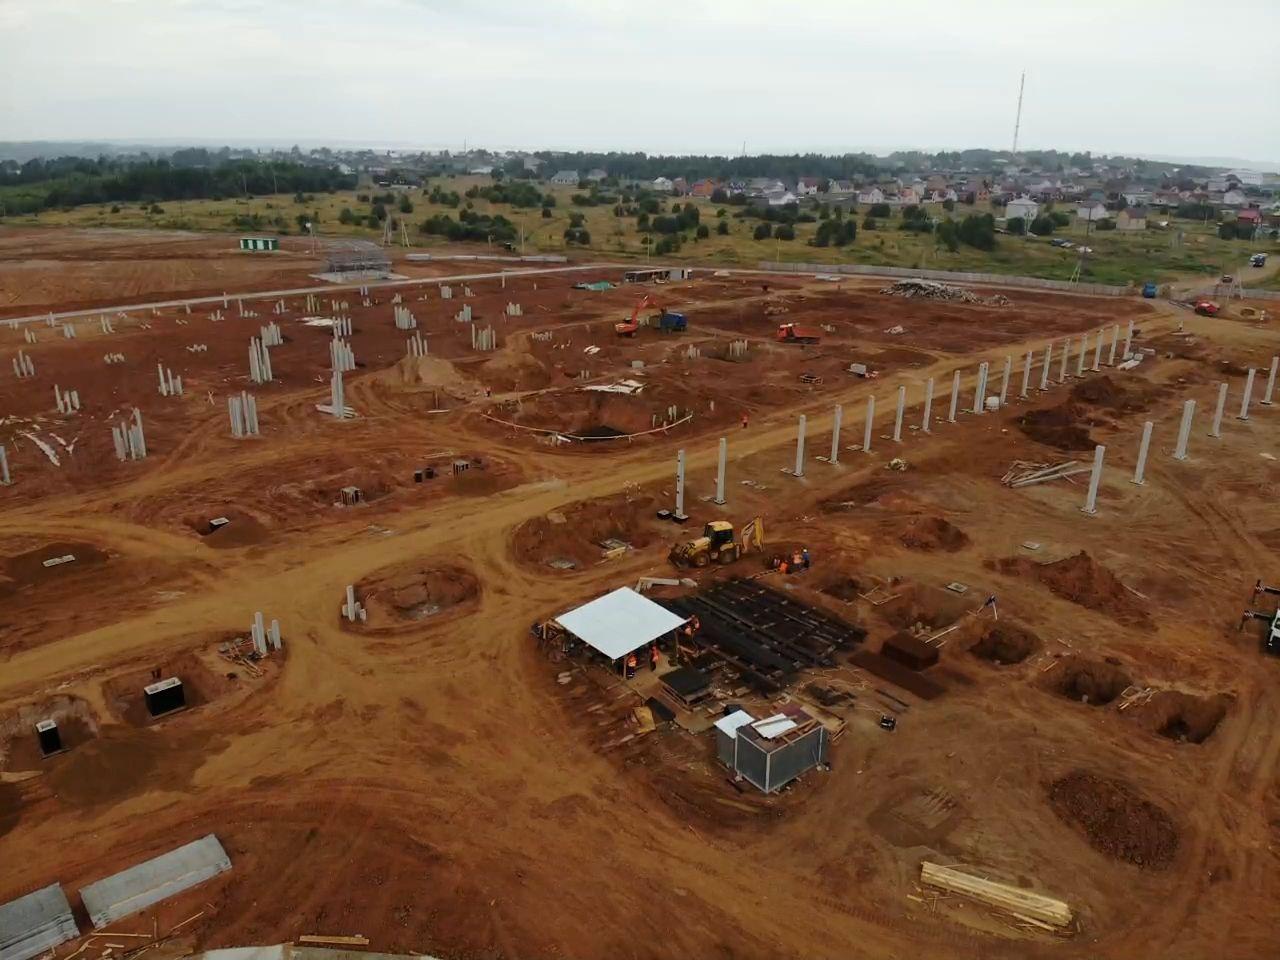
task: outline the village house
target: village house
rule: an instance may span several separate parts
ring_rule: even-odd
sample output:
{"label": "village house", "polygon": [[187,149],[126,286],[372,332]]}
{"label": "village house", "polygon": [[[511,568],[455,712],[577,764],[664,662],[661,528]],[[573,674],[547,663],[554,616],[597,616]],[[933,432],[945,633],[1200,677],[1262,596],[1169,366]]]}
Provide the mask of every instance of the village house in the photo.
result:
{"label": "village house", "polygon": [[814,196],[819,192],[820,180],[814,177],[802,177],[797,180],[797,185],[794,192],[799,196]]}
{"label": "village house", "polygon": [[653,191],[661,193],[672,193],[674,189],[673,181],[664,177],[658,177],[651,182],[650,187]]}
{"label": "village house", "polygon": [[580,181],[580,178],[577,170],[561,170],[552,176],[550,181],[553,185],[570,186],[577,186]]}
{"label": "village house", "polygon": [[1076,210],[1076,216],[1079,221],[1086,222],[1097,222],[1108,217],[1108,212],[1104,204],[1096,200],[1090,202],[1078,204]]}
{"label": "village house", "polygon": [[1115,220],[1117,230],[1126,231],[1138,231],[1147,229],[1148,210],[1143,206],[1130,206],[1120,211]]}
{"label": "village house", "polygon": [[694,182],[689,189],[689,194],[694,197],[709,198],[714,193],[718,186],[715,180],[707,179],[701,179]]}
{"label": "village house", "polygon": [[607,178],[607,173],[604,169],[596,168],[591,170],[586,174],[585,179],[590,182],[600,182]]}
{"label": "village house", "polygon": [[1005,215],[1008,219],[1020,217],[1029,223],[1038,214],[1039,206],[1034,200],[1024,196],[1010,200],[1006,206]]}
{"label": "village house", "polygon": [[858,192],[857,199],[858,203],[863,204],[879,204],[885,202],[885,194],[879,187],[873,186]]}
{"label": "village house", "polygon": [[1236,208],[1247,206],[1247,197],[1243,192],[1237,189],[1226,190],[1221,199],[1221,203],[1225,206]]}

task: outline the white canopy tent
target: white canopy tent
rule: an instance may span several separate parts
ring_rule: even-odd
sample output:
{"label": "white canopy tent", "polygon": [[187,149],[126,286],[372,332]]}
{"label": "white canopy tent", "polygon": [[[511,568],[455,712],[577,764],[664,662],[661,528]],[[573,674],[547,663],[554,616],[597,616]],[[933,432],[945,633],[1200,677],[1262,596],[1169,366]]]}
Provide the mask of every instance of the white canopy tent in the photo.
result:
{"label": "white canopy tent", "polygon": [[557,624],[611,660],[617,660],[680,628],[686,621],[628,587],[622,587],[555,618]]}

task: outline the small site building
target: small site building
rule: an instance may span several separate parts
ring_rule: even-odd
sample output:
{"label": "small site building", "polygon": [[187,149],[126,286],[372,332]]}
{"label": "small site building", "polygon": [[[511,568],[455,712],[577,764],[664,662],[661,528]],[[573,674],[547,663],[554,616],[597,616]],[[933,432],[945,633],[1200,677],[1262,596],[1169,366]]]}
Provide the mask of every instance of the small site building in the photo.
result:
{"label": "small site building", "polygon": [[279,242],[278,238],[268,237],[243,237],[239,239],[239,248],[243,251],[267,252],[279,250]]}
{"label": "small site building", "polygon": [[775,792],[806,772],[826,761],[828,745],[828,731],[819,721],[800,708],[789,704],[772,716],[757,720],[745,711],[738,710],[718,720],[714,725],[718,758],[728,768],[766,793]]}
{"label": "small site building", "polygon": [[59,884],[54,884],[0,905],[0,960],[29,960],[79,936],[79,930],[66,896]]}
{"label": "small site building", "polygon": [[690,278],[692,271],[688,268],[677,267],[677,268],[661,267],[657,268],[645,268],[626,270],[623,277],[625,283],[648,283],[686,280]]}

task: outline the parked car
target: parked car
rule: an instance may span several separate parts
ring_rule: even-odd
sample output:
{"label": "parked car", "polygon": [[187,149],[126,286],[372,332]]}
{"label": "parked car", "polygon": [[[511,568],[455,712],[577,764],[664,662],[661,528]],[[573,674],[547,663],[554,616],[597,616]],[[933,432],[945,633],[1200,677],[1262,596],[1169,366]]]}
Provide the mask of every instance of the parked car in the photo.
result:
{"label": "parked car", "polygon": [[1250,259],[1250,266],[1257,268],[1264,267],[1266,263],[1267,257],[1267,253],[1254,253]]}
{"label": "parked car", "polygon": [[1223,274],[1220,279],[1220,283],[1225,284],[1230,284],[1234,282],[1234,276],[1227,274]]}

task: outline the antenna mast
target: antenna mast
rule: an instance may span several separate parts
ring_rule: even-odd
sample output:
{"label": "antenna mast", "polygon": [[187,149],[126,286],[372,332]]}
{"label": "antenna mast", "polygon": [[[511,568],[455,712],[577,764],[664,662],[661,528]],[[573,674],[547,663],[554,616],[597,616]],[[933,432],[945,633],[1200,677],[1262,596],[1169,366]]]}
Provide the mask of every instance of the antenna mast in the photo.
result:
{"label": "antenna mast", "polygon": [[1014,135],[1013,134],[1012,154],[1016,156],[1020,126],[1020,122],[1023,99],[1023,94],[1025,83],[1025,69],[1021,75],[1017,105]]}

